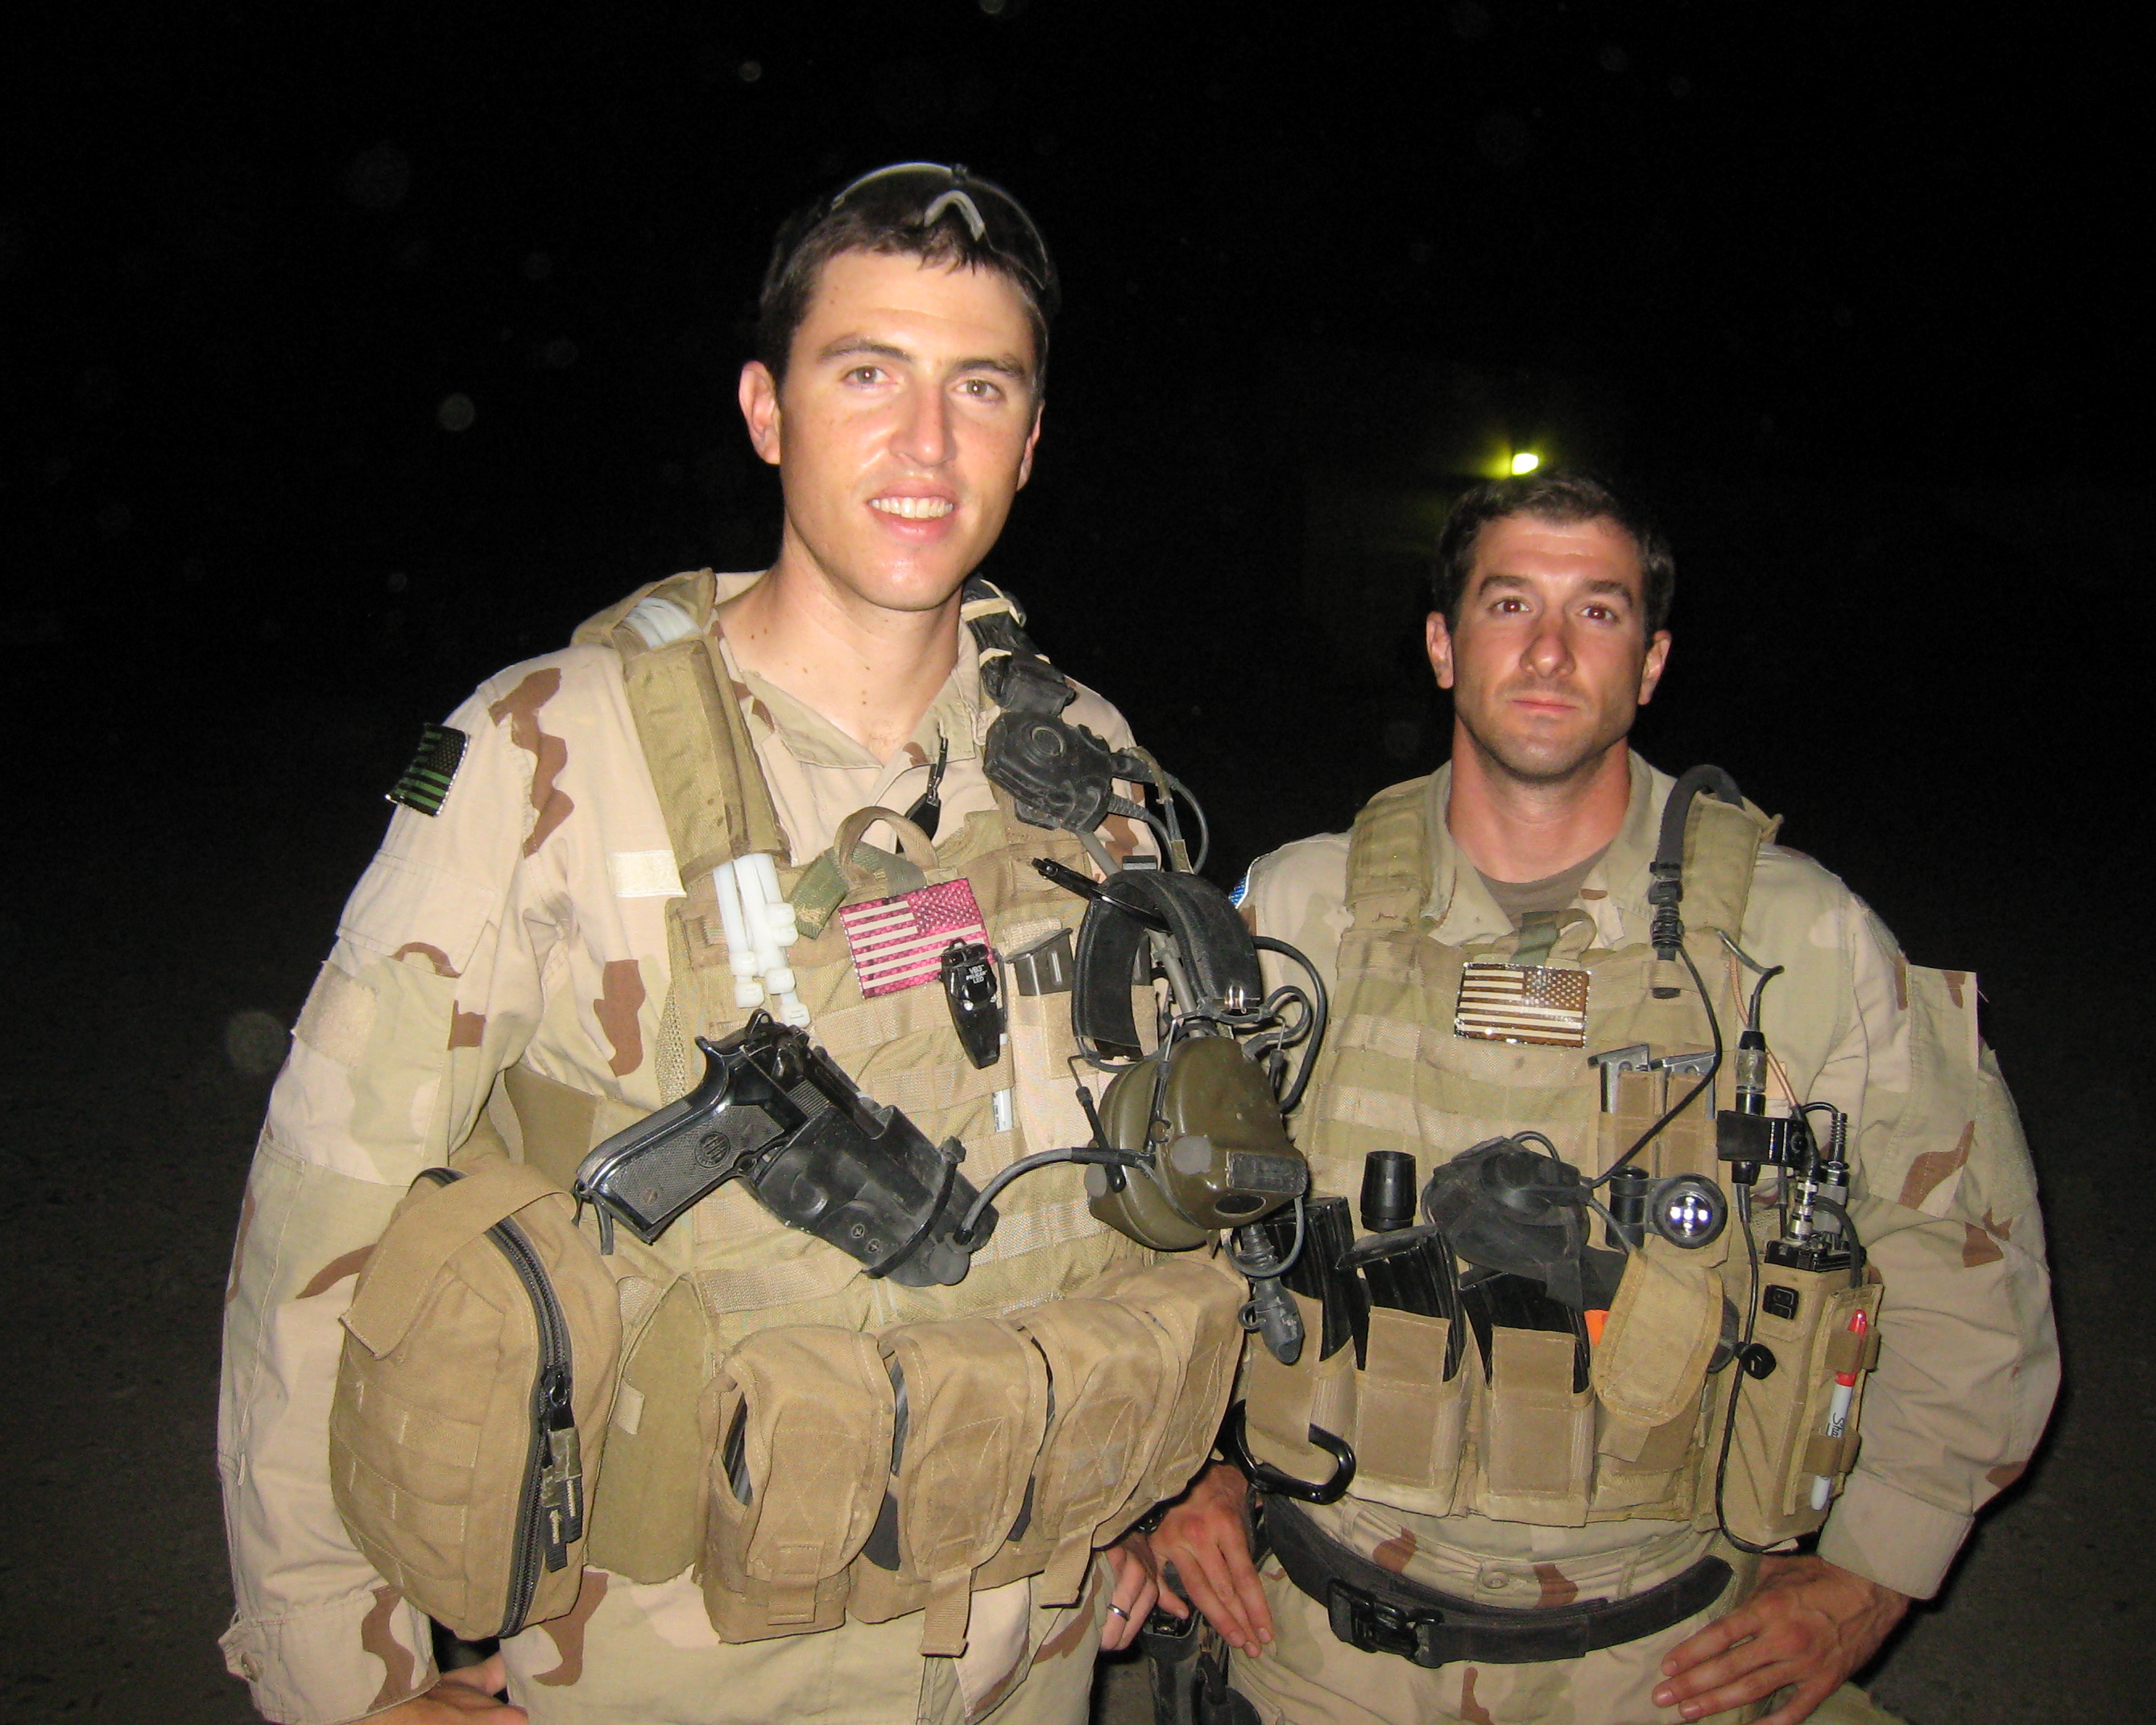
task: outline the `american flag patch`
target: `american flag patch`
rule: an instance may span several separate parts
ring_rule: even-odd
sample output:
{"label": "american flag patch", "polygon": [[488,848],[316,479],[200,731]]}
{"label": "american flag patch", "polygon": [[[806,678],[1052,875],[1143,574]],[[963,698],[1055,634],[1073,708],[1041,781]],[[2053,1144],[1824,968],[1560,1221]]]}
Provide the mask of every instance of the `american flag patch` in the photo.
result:
{"label": "american flag patch", "polygon": [[1455,1035],[1464,1038],[1575,1048],[1585,1046],[1589,973],[1584,970],[1474,962],[1464,965],[1455,1013]]}
{"label": "american flag patch", "polygon": [[939,978],[942,953],[953,941],[988,943],[984,921],[969,881],[960,879],[840,909],[838,914],[851,950],[863,997],[870,998],[915,987]]}

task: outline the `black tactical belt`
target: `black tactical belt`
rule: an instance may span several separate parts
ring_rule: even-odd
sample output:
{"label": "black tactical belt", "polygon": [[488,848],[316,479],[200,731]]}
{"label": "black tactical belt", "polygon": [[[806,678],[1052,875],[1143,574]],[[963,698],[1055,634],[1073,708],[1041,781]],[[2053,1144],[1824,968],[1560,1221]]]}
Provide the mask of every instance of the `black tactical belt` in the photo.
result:
{"label": "black tactical belt", "polygon": [[1322,1534],[1302,1512],[1277,1496],[1263,1497],[1264,1533],[1289,1579],[1300,1590],[1327,1607],[1332,1632],[1342,1642],[1368,1652],[1392,1654],[1429,1669],[1466,1660],[1489,1664],[1537,1663],[1571,1658],[1635,1640],[1676,1625],[1715,1602],[1733,1573],[1723,1559],[1707,1556],[1676,1577],[1631,1598],[1581,1606],[1520,1609],[1491,1609],[1409,1582]]}

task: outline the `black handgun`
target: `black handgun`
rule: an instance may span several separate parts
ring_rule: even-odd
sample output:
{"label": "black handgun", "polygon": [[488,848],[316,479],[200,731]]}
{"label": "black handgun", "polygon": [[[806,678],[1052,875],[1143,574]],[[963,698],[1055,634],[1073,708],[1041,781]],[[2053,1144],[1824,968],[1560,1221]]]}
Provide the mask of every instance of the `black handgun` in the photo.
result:
{"label": "black handgun", "polygon": [[573,1194],[650,1244],[688,1209],[730,1179],[742,1178],[778,1220],[820,1237],[863,1263],[870,1274],[909,1286],[955,1285],[967,1275],[972,1255],[991,1236],[998,1215],[990,1205],[961,1243],[957,1229],[978,1194],[957,1168],[964,1148],[955,1137],[935,1146],[898,1110],[875,1106],[804,1033],[757,1011],[742,1031],[721,1043],[696,1039],[708,1064],[697,1088],[595,1147],[578,1168]]}

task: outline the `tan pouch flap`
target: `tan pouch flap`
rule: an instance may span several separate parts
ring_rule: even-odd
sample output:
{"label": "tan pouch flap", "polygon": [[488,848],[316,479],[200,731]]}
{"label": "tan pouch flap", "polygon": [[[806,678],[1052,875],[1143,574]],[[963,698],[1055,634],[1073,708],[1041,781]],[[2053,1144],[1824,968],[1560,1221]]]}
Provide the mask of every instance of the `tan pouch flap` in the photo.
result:
{"label": "tan pouch flap", "polygon": [[1160,1445],[1141,1491],[1147,1505],[1180,1493],[1208,1457],[1224,1412],[1244,1342],[1238,1315],[1247,1296],[1245,1283],[1220,1258],[1194,1252],[1163,1260],[1146,1270],[1111,1273],[1081,1292],[1116,1301],[1158,1326],[1184,1368],[1173,1405],[1163,1420]]}
{"label": "tan pouch flap", "polygon": [[1715,1268],[1658,1237],[1630,1255],[1600,1340],[1593,1351],[1592,1384],[1598,1398],[1610,1416],[1638,1427],[1652,1428],[1665,1425],[1695,1408],[1721,1331],[1723,1297],[1720,1277]]}
{"label": "tan pouch flap", "polygon": [[1471,1362],[1466,1350],[1451,1379],[1444,1378],[1445,1359],[1452,1328],[1450,1321],[1374,1306],[1369,1312],[1365,1367],[1357,1376],[1353,1445],[1359,1461],[1357,1490],[1378,1502],[1430,1514],[1448,1513],[1460,1469]]}
{"label": "tan pouch flap", "polygon": [[1568,1334],[1501,1327],[1491,1332],[1491,1373],[1485,1420],[1481,1437],[1483,1486],[1479,1510],[1497,1519],[1574,1526],[1584,1524],[1593,1466],[1594,1422],[1592,1395],[1573,1390],[1574,1342]]}
{"label": "tan pouch flap", "polygon": [[[833,1326],[784,1326],[756,1332],[728,1353],[721,1371],[744,1408],[743,1458],[752,1494],[749,1503],[732,1512],[747,1522],[738,1549],[742,1571],[750,1578],[782,1589],[807,1589],[844,1568],[865,1542],[881,1504],[893,1433],[892,1390],[873,1337]],[[731,1488],[721,1476],[714,1479],[722,1504],[732,1498]],[[713,1472],[723,1476],[724,1425]]]}
{"label": "tan pouch flap", "polygon": [[1552,1331],[1517,1329],[1500,1326],[1491,1329],[1491,1392],[1493,1399],[1535,1406],[1569,1406],[1574,1399],[1576,1344],[1572,1335]]}
{"label": "tan pouch flap", "polygon": [[343,1323],[351,1334],[378,1358],[390,1353],[403,1339],[446,1260],[501,1220],[536,1202],[552,1197],[569,1209],[569,1199],[536,1168],[490,1157],[480,1169],[444,1187],[418,1190],[407,1199],[368,1260]]}
{"label": "tan pouch flap", "polygon": [[1160,1331],[1115,1301],[1065,1298],[1027,1311],[1015,1319],[1045,1358],[1055,1410],[1033,1470],[1033,1524],[1055,1543],[1043,1577],[1040,1601],[1051,1605],[1074,1604],[1083,1584],[1095,1536],[1127,1513],[1132,1517],[1151,1507],[1134,1501],[1158,1444],[1179,1372]]}
{"label": "tan pouch flap", "polygon": [[1047,1424],[1048,1373],[1042,1353],[1013,1325],[992,1318],[968,1318],[901,1326],[883,1333],[883,1348],[902,1377],[908,1410],[906,1440],[896,1480],[901,1565],[933,1589],[923,1629],[922,1653],[954,1656],[964,1651],[971,1572],[1001,1548],[1018,1515]]}

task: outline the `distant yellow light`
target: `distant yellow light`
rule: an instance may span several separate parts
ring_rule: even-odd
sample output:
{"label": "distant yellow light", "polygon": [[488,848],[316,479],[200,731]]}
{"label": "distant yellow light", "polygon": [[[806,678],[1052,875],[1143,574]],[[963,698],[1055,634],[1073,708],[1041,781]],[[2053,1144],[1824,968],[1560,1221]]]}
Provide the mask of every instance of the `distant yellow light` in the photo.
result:
{"label": "distant yellow light", "polygon": [[1511,473],[1515,476],[1523,476],[1537,470],[1541,464],[1541,458],[1537,454],[1529,451],[1516,453],[1512,458],[1510,466]]}

